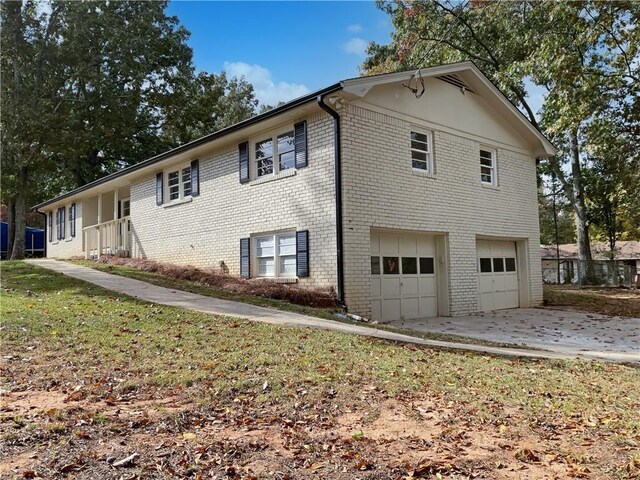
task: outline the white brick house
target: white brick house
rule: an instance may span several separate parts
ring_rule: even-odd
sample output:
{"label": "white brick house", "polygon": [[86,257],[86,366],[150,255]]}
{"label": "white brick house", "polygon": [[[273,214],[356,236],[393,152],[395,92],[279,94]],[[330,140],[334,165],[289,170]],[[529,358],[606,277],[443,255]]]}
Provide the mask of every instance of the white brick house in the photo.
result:
{"label": "white brick house", "polygon": [[34,207],[47,215],[47,257],[116,254],[203,267],[223,267],[231,274],[310,286],[335,286],[339,297],[351,312],[382,320],[448,315],[539,304],[542,298],[535,160],[555,154],[555,149],[472,63],[465,62],[426,69],[346,80],[233,126],[147,160]]}

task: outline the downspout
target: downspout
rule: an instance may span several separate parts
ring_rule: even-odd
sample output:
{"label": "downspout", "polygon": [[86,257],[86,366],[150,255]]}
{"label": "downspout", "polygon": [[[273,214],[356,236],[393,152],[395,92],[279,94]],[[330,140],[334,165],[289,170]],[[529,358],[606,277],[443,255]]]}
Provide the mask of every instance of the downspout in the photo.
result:
{"label": "downspout", "polygon": [[336,210],[336,233],[337,259],[337,301],[338,305],[346,310],[346,305],[344,299],[343,245],[343,225],[342,202],[342,184],[341,163],[340,118],[339,114],[323,102],[325,95],[318,95],[317,100],[318,106],[334,118],[334,148],[335,170],[334,177]]}
{"label": "downspout", "polygon": [[[32,210],[44,217],[44,236],[43,243],[44,249],[43,254],[43,258],[47,258],[48,238],[48,221],[47,214],[43,212],[39,211],[37,208]],[[33,245],[32,243],[32,247],[33,249]]]}

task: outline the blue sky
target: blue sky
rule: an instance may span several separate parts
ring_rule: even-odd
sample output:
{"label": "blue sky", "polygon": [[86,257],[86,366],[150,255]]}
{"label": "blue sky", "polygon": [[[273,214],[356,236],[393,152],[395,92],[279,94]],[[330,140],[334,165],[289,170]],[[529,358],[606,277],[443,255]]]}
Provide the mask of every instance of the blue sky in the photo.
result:
{"label": "blue sky", "polygon": [[[392,27],[388,16],[376,7],[374,1],[326,1],[322,2],[300,1],[257,2],[241,1],[203,1],[171,0],[166,13],[179,17],[180,22],[192,33],[189,43],[194,53],[194,61],[198,69],[214,73],[224,70],[232,76],[244,76],[253,86],[260,103],[274,105],[281,101],[286,101],[332,84],[342,79],[358,76],[358,67],[365,58],[365,50],[368,42],[389,43]],[[527,82],[530,104],[536,112],[543,102],[543,90]]]}
{"label": "blue sky", "polygon": [[232,75],[244,75],[254,86],[258,99],[263,103],[274,104],[281,100],[285,101],[332,84],[340,80],[358,75],[358,67],[365,58],[364,52],[369,40],[388,44],[392,28],[387,15],[375,7],[374,1],[341,2],[240,2],[188,1],[172,0],[166,13],[178,17],[181,23],[191,32],[190,45],[194,52],[196,68],[215,73],[225,70]]}

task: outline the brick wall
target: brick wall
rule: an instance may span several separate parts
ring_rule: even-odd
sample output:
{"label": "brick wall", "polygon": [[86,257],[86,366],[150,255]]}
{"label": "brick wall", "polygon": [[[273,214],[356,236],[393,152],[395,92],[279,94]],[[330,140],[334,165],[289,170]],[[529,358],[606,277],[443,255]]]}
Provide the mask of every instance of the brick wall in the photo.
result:
{"label": "brick wall", "polygon": [[345,248],[345,288],[346,302],[351,311],[370,316],[370,230],[374,228],[443,233],[448,235],[448,250],[450,314],[455,315],[467,314],[478,310],[476,255],[476,235],[527,239],[528,245],[530,301],[535,305],[542,301],[542,290],[539,251],[539,237],[535,161],[531,156],[513,149],[497,148],[498,187],[484,187],[480,181],[479,152],[480,143],[474,139],[433,129],[435,176],[431,178],[414,173],[411,167],[409,138],[412,127],[407,121],[347,103],[341,112],[343,133],[344,238]]}
{"label": "brick wall", "polygon": [[[292,175],[265,182],[263,178],[244,184],[239,183],[237,142],[200,157],[200,194],[190,202],[169,206],[165,205],[157,206],[155,196],[155,174],[131,185],[131,228],[132,256],[201,267],[218,267],[223,260],[232,275],[239,275],[239,240],[254,234],[287,230],[309,230],[310,260],[310,277],[300,279],[300,285],[321,286],[336,285],[334,164],[333,159],[333,126],[331,117],[323,113],[306,118],[308,125],[308,166],[298,170]],[[293,129],[293,122],[282,127],[282,132]]]}
{"label": "brick wall", "polygon": [[83,255],[82,246],[82,228],[83,223],[82,218],[82,201],[76,201],[76,233],[75,237],[71,237],[69,226],[69,215],[71,203],[64,205],[66,209],[65,239],[57,240],[56,215],[57,208],[52,211],[53,217],[53,228],[52,236],[53,242],[49,242],[49,237],[48,222],[47,225],[46,238],[47,258],[69,258],[75,256],[79,256]]}

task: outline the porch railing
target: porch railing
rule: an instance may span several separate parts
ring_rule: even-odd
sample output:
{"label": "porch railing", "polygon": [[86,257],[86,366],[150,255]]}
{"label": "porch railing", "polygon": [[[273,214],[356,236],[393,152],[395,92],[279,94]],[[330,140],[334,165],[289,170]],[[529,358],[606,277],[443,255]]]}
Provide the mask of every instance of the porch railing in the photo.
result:
{"label": "porch railing", "polygon": [[126,257],[130,256],[129,240],[130,222],[129,216],[123,218],[101,223],[83,228],[85,255],[85,259],[95,259],[102,255],[113,255]]}

